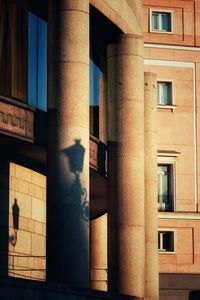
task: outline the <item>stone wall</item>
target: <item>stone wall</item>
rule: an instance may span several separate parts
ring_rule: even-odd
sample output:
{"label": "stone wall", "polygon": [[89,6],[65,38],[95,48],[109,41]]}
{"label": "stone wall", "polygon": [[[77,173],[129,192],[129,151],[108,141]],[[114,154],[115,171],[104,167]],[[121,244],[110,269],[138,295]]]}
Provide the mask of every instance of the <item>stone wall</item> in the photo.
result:
{"label": "stone wall", "polygon": [[1,224],[4,233],[2,237],[2,229],[0,238],[4,246],[1,246],[1,257],[0,262],[4,267],[3,276],[20,277],[28,279],[45,280],[46,276],[46,177],[39,173],[14,163],[4,163],[4,164],[1,170],[1,190],[0,197],[1,199],[0,212],[3,217]]}

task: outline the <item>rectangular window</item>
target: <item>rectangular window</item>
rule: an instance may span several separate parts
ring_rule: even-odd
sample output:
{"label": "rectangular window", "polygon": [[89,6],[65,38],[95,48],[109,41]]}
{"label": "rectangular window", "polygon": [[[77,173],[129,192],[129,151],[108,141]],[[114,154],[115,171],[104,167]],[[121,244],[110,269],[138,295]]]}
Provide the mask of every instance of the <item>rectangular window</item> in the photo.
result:
{"label": "rectangular window", "polygon": [[152,11],[151,14],[151,29],[152,31],[167,32],[172,32],[172,17],[170,12],[164,12],[156,11]]}
{"label": "rectangular window", "polygon": [[31,106],[36,107],[42,110],[47,111],[47,23],[42,19],[29,11],[28,18],[28,22],[29,20],[28,27],[28,66],[28,102]]}
{"label": "rectangular window", "polygon": [[173,165],[167,164],[159,164],[158,167],[158,211],[173,211],[173,186]]}
{"label": "rectangular window", "polygon": [[157,84],[157,104],[162,105],[172,105],[172,82],[160,81],[158,81]]}
{"label": "rectangular window", "polygon": [[158,250],[161,251],[174,252],[174,232],[172,231],[159,231],[158,234]]}
{"label": "rectangular window", "polygon": [[90,134],[91,134],[97,138],[99,138],[99,90],[100,86],[99,85],[100,81],[100,77],[102,73],[98,66],[95,63],[91,58],[90,60]]}
{"label": "rectangular window", "polygon": [[27,1],[19,0],[1,0],[0,3],[0,75],[0,94],[4,96],[17,99],[24,102],[27,100],[27,20],[26,9]]}

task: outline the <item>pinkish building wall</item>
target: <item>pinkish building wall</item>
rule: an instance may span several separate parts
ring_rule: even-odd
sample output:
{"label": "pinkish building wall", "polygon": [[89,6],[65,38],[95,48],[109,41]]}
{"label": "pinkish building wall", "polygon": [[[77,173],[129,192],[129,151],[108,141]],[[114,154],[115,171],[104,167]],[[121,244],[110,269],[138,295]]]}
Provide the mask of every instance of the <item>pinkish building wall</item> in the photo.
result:
{"label": "pinkish building wall", "polygon": [[[200,264],[199,255],[200,251],[199,240],[200,225],[199,202],[199,166],[198,162],[200,153],[199,149],[199,114],[200,96],[199,92],[200,80],[200,42],[199,10],[200,6],[198,1],[191,1],[143,1],[144,23],[145,59],[145,70],[156,73],[159,81],[171,82],[172,88],[172,101],[171,105],[158,105],[157,109],[158,115],[158,163],[165,162],[173,162],[174,167],[173,172],[173,192],[174,212],[159,212],[159,231],[169,231],[173,232],[174,238],[174,251],[159,251],[159,268],[161,273],[200,273]],[[150,16],[152,11],[157,11],[170,12],[172,17],[172,32],[151,32],[151,18]]]}

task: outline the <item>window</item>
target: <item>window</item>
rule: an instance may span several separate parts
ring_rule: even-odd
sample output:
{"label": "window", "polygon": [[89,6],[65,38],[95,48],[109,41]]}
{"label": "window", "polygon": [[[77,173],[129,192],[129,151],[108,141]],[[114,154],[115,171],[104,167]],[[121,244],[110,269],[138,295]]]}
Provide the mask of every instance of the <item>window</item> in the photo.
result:
{"label": "window", "polygon": [[[47,22],[43,21],[44,16],[41,12],[41,8],[38,8],[36,14],[28,12],[28,7],[33,10],[34,1],[14,0],[0,0],[0,74],[4,74],[0,78],[0,95],[19,100],[30,104],[31,106],[46,110],[47,94]],[[39,18],[37,14],[42,15]]]}
{"label": "window", "polygon": [[17,99],[26,103],[27,97],[27,40],[26,7],[26,1],[18,0],[1,0],[0,3],[0,75],[0,94],[4,96]]}
{"label": "window", "polygon": [[172,105],[172,82],[160,81],[158,81],[157,84],[157,104],[160,105]]}
{"label": "window", "polygon": [[99,138],[99,85],[101,73],[101,71],[92,59],[90,59],[90,134],[94,135],[97,138]]}
{"label": "window", "polygon": [[159,164],[158,167],[158,211],[173,211],[173,199],[174,195],[173,190],[173,165],[169,164]]}
{"label": "window", "polygon": [[29,23],[28,28],[28,87],[28,102],[31,106],[36,107],[42,110],[47,111],[47,23],[42,19],[29,11],[28,18]]}
{"label": "window", "polygon": [[152,11],[151,14],[151,30],[157,32],[172,32],[172,14],[170,12]]}
{"label": "window", "polygon": [[159,231],[158,234],[158,250],[161,251],[174,252],[174,232],[172,231]]}

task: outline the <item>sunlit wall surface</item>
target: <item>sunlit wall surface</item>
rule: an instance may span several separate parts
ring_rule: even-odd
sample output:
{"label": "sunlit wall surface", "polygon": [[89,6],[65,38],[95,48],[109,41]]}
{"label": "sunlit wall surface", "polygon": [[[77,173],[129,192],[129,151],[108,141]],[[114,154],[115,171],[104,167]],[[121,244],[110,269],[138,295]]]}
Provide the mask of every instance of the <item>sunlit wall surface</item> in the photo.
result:
{"label": "sunlit wall surface", "polygon": [[29,169],[13,163],[10,163],[9,174],[9,222],[8,238],[9,242],[8,253],[4,253],[5,259],[8,259],[8,275],[12,277],[18,277],[35,280],[45,280],[46,276],[46,177],[39,173]]}

